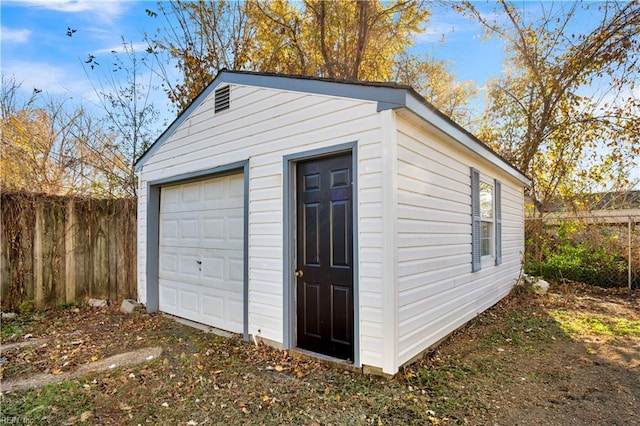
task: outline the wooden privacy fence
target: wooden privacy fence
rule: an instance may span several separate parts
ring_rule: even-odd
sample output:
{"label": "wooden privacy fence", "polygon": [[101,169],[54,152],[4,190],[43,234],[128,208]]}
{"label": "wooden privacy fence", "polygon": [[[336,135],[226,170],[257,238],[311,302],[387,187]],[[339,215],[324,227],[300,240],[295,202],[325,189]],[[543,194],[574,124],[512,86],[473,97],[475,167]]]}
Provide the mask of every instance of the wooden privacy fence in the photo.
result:
{"label": "wooden privacy fence", "polygon": [[96,199],[21,193],[1,193],[0,268],[1,305],[3,310],[13,310],[21,306],[51,307],[69,303],[83,303],[89,298],[105,299],[117,303],[124,298],[136,298],[136,199]]}

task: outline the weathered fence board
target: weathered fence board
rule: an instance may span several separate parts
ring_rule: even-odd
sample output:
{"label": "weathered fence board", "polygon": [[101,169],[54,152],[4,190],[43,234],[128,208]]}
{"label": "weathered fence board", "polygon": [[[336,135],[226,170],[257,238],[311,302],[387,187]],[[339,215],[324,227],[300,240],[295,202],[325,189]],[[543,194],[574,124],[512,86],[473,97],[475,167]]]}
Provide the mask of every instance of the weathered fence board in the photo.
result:
{"label": "weathered fence board", "polygon": [[36,307],[49,307],[67,303],[82,303],[88,298],[104,298],[116,303],[125,298],[136,298],[136,199],[91,199],[20,193],[2,193],[1,197],[0,284],[1,303],[3,310],[15,309],[24,303]]}

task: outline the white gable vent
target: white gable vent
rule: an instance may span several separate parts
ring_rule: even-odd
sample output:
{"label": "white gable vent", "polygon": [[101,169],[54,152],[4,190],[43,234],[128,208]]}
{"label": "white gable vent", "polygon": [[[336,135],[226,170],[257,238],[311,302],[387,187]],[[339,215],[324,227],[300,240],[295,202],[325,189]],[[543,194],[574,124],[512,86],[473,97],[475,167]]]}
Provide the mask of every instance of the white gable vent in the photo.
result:
{"label": "white gable vent", "polygon": [[228,85],[223,87],[222,87],[215,90],[215,104],[214,113],[216,113],[229,109],[230,105],[230,86]]}

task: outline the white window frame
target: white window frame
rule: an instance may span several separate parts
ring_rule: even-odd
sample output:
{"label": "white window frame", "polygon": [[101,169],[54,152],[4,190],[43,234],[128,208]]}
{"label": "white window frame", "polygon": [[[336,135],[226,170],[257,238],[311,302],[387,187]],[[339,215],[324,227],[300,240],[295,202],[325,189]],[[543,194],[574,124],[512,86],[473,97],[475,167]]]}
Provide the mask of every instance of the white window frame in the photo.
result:
{"label": "white window frame", "polygon": [[[495,229],[495,188],[493,183],[481,178],[479,191],[481,212],[481,243],[480,247],[482,260],[489,259],[489,258],[493,259],[495,255],[495,236],[496,238]],[[486,216],[483,214],[485,210],[482,199],[483,197],[483,192],[487,190],[490,190],[491,199],[490,216]],[[488,239],[483,230],[486,223],[489,227],[488,236],[489,243],[488,252],[484,250],[485,246],[484,242]]]}
{"label": "white window frame", "polygon": [[[493,260],[496,266],[502,264],[502,184],[498,179],[490,180],[485,176],[481,176],[480,172],[473,167],[470,168],[471,196],[471,267],[472,272],[478,272],[484,267],[489,266],[489,261]],[[481,185],[487,185],[492,188],[492,218],[482,218],[480,189]],[[482,223],[490,223],[490,253],[483,254],[482,247]]]}

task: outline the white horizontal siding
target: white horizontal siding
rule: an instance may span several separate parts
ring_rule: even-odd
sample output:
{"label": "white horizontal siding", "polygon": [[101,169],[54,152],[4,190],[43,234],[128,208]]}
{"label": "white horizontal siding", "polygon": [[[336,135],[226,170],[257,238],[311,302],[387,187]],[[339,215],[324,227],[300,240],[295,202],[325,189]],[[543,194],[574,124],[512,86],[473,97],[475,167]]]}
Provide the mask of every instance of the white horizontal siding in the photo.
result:
{"label": "white horizontal siding", "polygon": [[380,265],[383,259],[381,215],[382,199],[380,193],[382,167],[380,141],[380,123],[375,103],[358,100],[251,87],[231,85],[231,109],[214,115],[212,96],[201,103],[164,142],[145,164],[140,174],[138,245],[139,296],[145,301],[146,279],[146,188],[147,182],[242,161],[249,159],[249,332],[279,343],[283,341],[282,241],[283,219],[283,156],[296,153],[351,142],[357,142],[359,215],[359,260],[361,363],[374,366],[382,366],[381,288],[382,284]]}
{"label": "white horizontal siding", "polygon": [[140,303],[146,304],[147,298],[146,292],[147,284],[146,269],[147,247],[147,207],[146,203],[147,199],[147,192],[146,183],[139,175],[137,214],[137,296]]}
{"label": "white horizontal siding", "polygon": [[[483,310],[494,304],[509,291],[520,270],[520,253],[523,249],[523,186],[490,164],[472,156],[454,143],[434,134],[425,126],[420,127],[404,119],[398,119],[398,248],[399,364],[406,362],[450,333]],[[503,264],[495,267],[493,259],[486,259],[481,271],[471,274],[470,166],[479,169],[483,178],[502,180],[503,243]]]}

